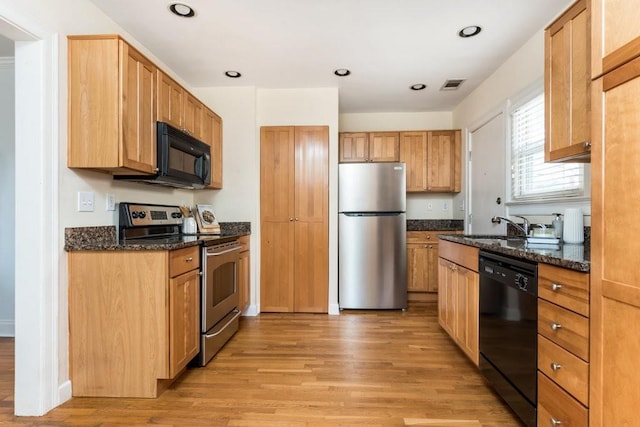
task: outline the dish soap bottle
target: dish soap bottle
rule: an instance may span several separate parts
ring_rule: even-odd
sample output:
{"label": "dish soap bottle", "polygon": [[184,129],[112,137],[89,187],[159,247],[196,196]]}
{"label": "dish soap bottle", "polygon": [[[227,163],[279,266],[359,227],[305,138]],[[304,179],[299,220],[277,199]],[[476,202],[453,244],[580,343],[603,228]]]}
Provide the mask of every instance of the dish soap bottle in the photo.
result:
{"label": "dish soap bottle", "polygon": [[552,226],[554,230],[554,234],[556,238],[562,238],[563,236],[563,221],[561,218],[561,214],[559,213],[553,213],[551,214],[556,216],[555,217],[552,222]]}

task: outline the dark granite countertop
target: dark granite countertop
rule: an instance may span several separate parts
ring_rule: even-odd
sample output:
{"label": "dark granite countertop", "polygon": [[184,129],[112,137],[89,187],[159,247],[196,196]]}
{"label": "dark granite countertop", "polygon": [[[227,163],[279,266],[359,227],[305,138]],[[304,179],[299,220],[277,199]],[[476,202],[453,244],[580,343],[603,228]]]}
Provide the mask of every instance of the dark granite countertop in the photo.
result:
{"label": "dark granite countertop", "polygon": [[437,237],[444,240],[476,247],[484,250],[507,255],[541,263],[551,264],[573,270],[584,272],[590,272],[590,248],[589,244],[580,245],[572,244],[562,244],[550,249],[534,248],[527,244],[523,238],[514,238],[501,235],[450,235],[442,234]]}
{"label": "dark granite countertop", "polygon": [[407,231],[464,231],[464,220],[438,219],[409,219],[407,222]]}
{"label": "dark granite countertop", "polygon": [[65,243],[64,250],[69,251],[102,251],[123,250],[138,251],[161,250],[173,250],[198,245],[209,242],[222,243],[234,240],[241,236],[251,234],[250,223],[240,222],[236,223],[220,223],[221,229],[221,234],[213,235],[181,235],[165,239],[138,239],[123,241],[118,240],[116,226],[77,227],[65,229]]}

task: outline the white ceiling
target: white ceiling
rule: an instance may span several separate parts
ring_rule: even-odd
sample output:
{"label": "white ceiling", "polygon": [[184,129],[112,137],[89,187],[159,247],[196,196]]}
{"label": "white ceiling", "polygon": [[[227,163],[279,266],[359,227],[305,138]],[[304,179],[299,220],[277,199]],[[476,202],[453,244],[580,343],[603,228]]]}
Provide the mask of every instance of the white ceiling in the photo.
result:
{"label": "white ceiling", "polygon": [[[196,16],[187,20],[169,13],[170,0],[90,0],[149,49],[192,87],[231,86],[253,86],[263,88],[300,88],[339,87],[340,113],[372,112],[450,111],[514,52],[571,4],[573,0],[245,0],[183,0],[196,10]],[[461,39],[457,34],[460,28],[477,24],[484,30],[475,38]],[[445,79],[467,79],[457,91],[439,91]],[[341,78],[332,74],[336,68],[348,68],[353,74]],[[242,72],[242,78],[233,79],[223,76],[226,69]],[[424,82],[428,89],[412,92],[408,86]]]}

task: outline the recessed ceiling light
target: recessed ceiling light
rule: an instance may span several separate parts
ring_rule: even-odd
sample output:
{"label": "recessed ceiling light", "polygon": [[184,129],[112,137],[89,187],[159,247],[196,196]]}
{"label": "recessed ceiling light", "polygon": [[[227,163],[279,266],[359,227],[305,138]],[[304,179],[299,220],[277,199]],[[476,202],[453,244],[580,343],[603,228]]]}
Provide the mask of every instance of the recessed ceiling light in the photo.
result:
{"label": "recessed ceiling light", "polygon": [[415,84],[409,87],[413,90],[416,91],[417,91],[425,89],[427,86],[425,84],[419,83],[421,84]]}
{"label": "recessed ceiling light", "polygon": [[474,26],[469,26],[465,27],[459,31],[458,35],[463,38],[467,38],[475,36],[479,34],[482,30],[483,29],[479,26],[473,25]]}
{"label": "recessed ceiling light", "polygon": [[178,16],[187,18],[195,16],[195,12],[194,9],[189,6],[185,4],[179,3],[174,3],[169,6],[170,11],[176,15]]}
{"label": "recessed ceiling light", "polygon": [[237,78],[241,77],[241,73],[237,71],[230,70],[223,73],[228,77],[233,78]]}
{"label": "recessed ceiling light", "polygon": [[335,75],[342,77],[347,76],[351,74],[350,70],[343,68],[341,69],[336,69],[334,72]]}

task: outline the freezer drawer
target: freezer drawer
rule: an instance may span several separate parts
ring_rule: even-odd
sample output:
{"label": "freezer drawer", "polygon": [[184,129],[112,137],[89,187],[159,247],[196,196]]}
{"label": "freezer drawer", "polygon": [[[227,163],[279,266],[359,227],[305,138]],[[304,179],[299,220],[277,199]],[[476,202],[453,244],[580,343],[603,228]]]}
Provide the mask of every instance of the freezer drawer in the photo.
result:
{"label": "freezer drawer", "polygon": [[407,309],[406,268],[406,213],[383,215],[339,215],[339,307],[347,309]]}

